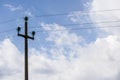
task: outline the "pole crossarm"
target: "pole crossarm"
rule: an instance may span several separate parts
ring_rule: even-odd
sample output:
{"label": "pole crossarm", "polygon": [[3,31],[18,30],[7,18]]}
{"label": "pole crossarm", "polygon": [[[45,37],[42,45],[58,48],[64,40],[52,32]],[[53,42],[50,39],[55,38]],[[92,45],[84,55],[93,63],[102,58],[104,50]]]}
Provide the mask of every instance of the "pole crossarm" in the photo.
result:
{"label": "pole crossarm", "polygon": [[24,38],[28,38],[34,40],[34,37],[28,36],[26,36],[22,34],[18,34],[18,36],[20,36]]}

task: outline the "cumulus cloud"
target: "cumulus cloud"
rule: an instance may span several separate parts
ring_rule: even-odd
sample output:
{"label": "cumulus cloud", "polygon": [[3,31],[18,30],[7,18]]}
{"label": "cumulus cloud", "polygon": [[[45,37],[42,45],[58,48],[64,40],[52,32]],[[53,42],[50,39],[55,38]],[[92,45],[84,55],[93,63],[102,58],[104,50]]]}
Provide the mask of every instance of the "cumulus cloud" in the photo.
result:
{"label": "cumulus cloud", "polygon": [[22,63],[23,61],[22,56],[19,51],[16,47],[16,46],[13,45],[9,39],[5,39],[4,41],[0,43],[0,74],[1,80],[15,79],[15,76],[19,76],[18,77],[23,73],[22,66],[23,64]]}
{"label": "cumulus cloud", "polygon": [[10,11],[13,11],[22,10],[22,6],[18,5],[20,6],[14,6],[10,4],[4,4],[3,6],[7,7]]}
{"label": "cumulus cloud", "polygon": [[[117,80],[117,78],[119,74],[119,67],[120,65],[118,64],[120,60],[118,56],[120,55],[119,52],[119,47],[120,49],[119,43],[120,45],[120,39],[119,37],[115,35],[111,35],[104,38],[98,38],[95,42],[88,45],[84,47],[82,47],[79,43],[80,40],[74,42],[78,43],[77,44],[73,43],[72,42],[75,39],[71,39],[71,45],[67,44],[68,43],[66,41],[70,42],[67,39],[65,40],[57,34],[60,34],[60,32],[53,32],[51,31],[47,39],[48,40],[55,43],[54,44],[55,47],[53,47],[47,51],[43,53],[46,54],[48,53],[51,54],[51,57],[56,57],[54,58],[50,59],[37,54],[34,58],[35,60],[39,56],[41,62],[43,59],[43,63],[39,64],[36,62],[36,66],[43,66],[43,70],[47,67],[53,75],[43,74],[43,73],[40,68],[37,71],[41,74],[42,72],[42,76],[37,73],[36,78],[37,77],[44,79],[48,79],[45,77],[49,77],[50,80],[56,80],[54,79],[60,80],[58,79],[67,80],[65,79],[74,80],[89,80],[87,79],[96,80]],[[52,24],[48,25],[42,24],[47,31],[52,29],[53,30],[57,28],[61,29],[61,26],[59,26],[55,24],[51,25]],[[57,39],[59,39],[62,41],[66,42],[64,45],[58,45],[59,41],[57,44]],[[71,34],[74,34],[72,33],[68,33],[70,34],[66,36],[70,38],[71,38]],[[65,33],[63,32],[62,36],[66,35],[66,31]],[[81,36],[76,35],[79,40],[79,38]],[[44,72],[48,71],[48,74],[49,72],[47,68]],[[66,57],[65,53],[69,54]],[[36,73],[35,73],[31,75],[35,75]],[[44,66],[42,65],[40,64],[44,64]],[[69,46],[65,46],[65,45],[67,45]],[[77,55],[77,57],[74,56]],[[37,60],[36,61],[40,61],[38,60]],[[53,26],[55,27],[52,27]],[[48,39],[49,38],[51,39]],[[33,64],[34,66],[34,63]]]}
{"label": "cumulus cloud", "polygon": [[[29,49],[29,59],[29,79],[32,80],[36,79],[37,80],[41,79],[44,80],[89,80],[87,79],[96,80],[119,80],[119,76],[120,66],[120,61],[119,57],[120,55],[119,51],[120,45],[120,37],[119,37],[115,35],[110,35],[106,37],[102,38],[97,38],[96,41],[85,46],[81,46],[80,44],[84,39],[80,38],[82,37],[74,33],[71,33],[66,29],[62,26],[55,24],[44,24],[46,23],[42,24],[42,25],[45,30],[48,31],[48,37],[46,37],[46,40],[51,43],[52,47],[50,48],[44,47],[39,50],[33,49],[35,48]],[[23,56],[13,43],[8,39],[5,39],[0,45],[0,62],[1,60],[0,66],[1,72],[0,72],[2,79],[0,80],[6,80],[19,79],[17,78],[22,79],[24,75],[23,74],[23,67],[22,69],[23,63]],[[63,31],[61,35],[61,31],[49,31],[52,30],[56,30],[58,29],[64,29],[64,33]],[[60,39],[60,43],[59,41]],[[49,53],[49,57],[48,55]]]}

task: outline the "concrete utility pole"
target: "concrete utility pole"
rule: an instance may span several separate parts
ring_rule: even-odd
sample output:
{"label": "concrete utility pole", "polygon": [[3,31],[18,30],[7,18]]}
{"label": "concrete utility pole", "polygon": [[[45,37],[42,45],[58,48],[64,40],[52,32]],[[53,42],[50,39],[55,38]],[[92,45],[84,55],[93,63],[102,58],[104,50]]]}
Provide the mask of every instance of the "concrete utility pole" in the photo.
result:
{"label": "concrete utility pole", "polygon": [[25,47],[24,45],[25,49],[25,80],[28,80],[28,39],[30,39],[34,40],[34,37],[35,33],[36,32],[32,31],[32,37],[28,36],[28,29],[27,25],[28,27],[27,20],[28,22],[28,17],[26,17],[24,18],[25,22],[24,26],[25,26],[24,30],[24,34],[21,34],[19,33],[21,29],[20,27],[17,28],[18,34],[18,36],[20,36],[24,38],[25,40]]}

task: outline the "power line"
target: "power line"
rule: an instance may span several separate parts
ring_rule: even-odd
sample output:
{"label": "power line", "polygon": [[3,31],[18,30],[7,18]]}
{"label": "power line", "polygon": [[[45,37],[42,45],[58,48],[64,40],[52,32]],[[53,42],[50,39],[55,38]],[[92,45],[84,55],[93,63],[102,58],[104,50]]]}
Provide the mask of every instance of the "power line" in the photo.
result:
{"label": "power line", "polygon": [[106,23],[119,22],[120,22],[120,20],[115,20],[117,21],[109,21],[97,22],[91,22],[78,24],[66,24],[62,26],[73,26],[82,25],[91,24],[95,24]]}
{"label": "power line", "polygon": [[[95,24],[106,23],[119,22],[120,22],[120,20],[115,20],[117,21],[110,21],[98,22],[92,22],[79,24],[64,24],[61,26],[76,26],[89,24]],[[12,28],[14,29],[11,29],[3,31],[0,32],[0,35],[6,33],[11,32],[15,30],[16,30],[16,28]],[[39,27],[28,27],[31,28],[41,28]],[[21,28],[23,28],[22,26]]]}
{"label": "power line", "polygon": [[[80,30],[86,30],[91,29],[104,28],[120,28],[120,25],[115,25],[117,26],[108,26],[104,27],[106,26],[96,27],[83,27],[85,28],[81,27],[71,28],[63,29],[51,30],[38,30],[35,32],[51,32],[64,31],[69,30],[67,31]],[[10,36],[4,36],[6,38],[17,37],[17,35],[12,35]],[[6,30],[5,32],[11,31],[15,30],[16,29],[12,29],[10,30]],[[0,33],[1,34],[2,33],[3,34],[4,32],[3,31],[1,32]],[[0,36],[2,36],[2,35],[0,35]],[[0,39],[1,39],[2,38],[0,38]]]}
{"label": "power line", "polygon": [[[89,24],[94,24],[107,23],[116,22],[120,22],[119,20],[115,21],[110,21],[98,22],[85,23],[79,24],[66,24],[61,26],[76,26]],[[77,29],[85,29],[98,28],[110,28],[108,27],[88,27],[90,28],[86,27],[88,28],[83,28],[77,27],[76,29],[75,27],[75,31]],[[0,32],[0,34],[6,33],[9,32],[16,30],[15,28],[12,29]],[[41,28],[39,27],[28,27],[31,28]],[[118,25],[116,26],[109,26],[111,27],[115,27],[120,26]],[[74,28],[73,28],[69,30],[74,30]],[[23,28],[22,26],[21,28]],[[58,31],[59,31],[59,30],[58,29]],[[61,31],[61,30],[60,29],[60,31]]]}
{"label": "power line", "polygon": [[[96,22],[89,22],[78,24],[79,23],[75,24],[59,24],[62,26],[78,26],[83,25],[94,24],[107,23],[109,23],[120,22],[120,20],[115,20],[117,21],[108,21]],[[39,27],[29,27],[32,28],[38,28],[43,27],[41,26]]]}
{"label": "power line", "polygon": [[0,35],[4,33],[7,33],[15,30],[15,28],[14,28],[12,29],[11,29],[3,31],[0,32]]}
{"label": "power line", "polygon": [[[99,27],[88,27],[80,28],[82,27],[71,28],[63,29],[51,30],[38,30],[35,32],[47,32],[49,31],[52,32],[50,31],[54,32],[58,31],[62,31],[71,30],[69,31],[74,30],[86,30],[91,29],[104,28],[120,28],[120,25],[115,25],[117,26],[111,26],[103,27],[105,26]],[[15,30],[16,29],[12,29],[10,30],[5,30],[7,31],[3,32],[4,31],[0,32],[0,34],[6,33],[6,32]],[[12,35],[13,38],[14,37],[18,37],[16,35]],[[7,37],[11,37],[12,36],[7,36]]]}
{"label": "power line", "polygon": [[6,20],[5,21],[1,21],[0,24],[4,24],[16,21],[17,19],[21,19],[21,17],[19,17],[19,18]]}
{"label": "power line", "polygon": [[[41,15],[37,15],[33,17],[47,17],[58,16],[62,16],[70,14],[75,14],[73,13],[76,12],[80,12],[84,14],[89,13],[87,14],[97,12],[102,12],[115,11],[120,11],[120,9],[107,9],[109,10],[105,10],[93,11],[88,12],[80,11],[72,11],[72,13],[71,12],[65,13],[52,14]],[[18,19],[22,19],[24,17],[18,17],[20,18],[13,19],[2,21],[1,20],[0,24],[3,24],[15,21]]]}
{"label": "power line", "polygon": [[[92,22],[79,24],[64,24],[61,26],[76,26],[89,24],[95,24],[106,23],[119,22],[120,22],[120,20],[115,20],[117,21],[110,21],[98,22]],[[7,30],[4,31],[1,31],[0,34],[11,32],[17,29],[15,28]],[[31,28],[41,28],[39,27],[28,27]],[[92,28],[94,27],[89,27]],[[21,28],[23,28],[22,26]]]}
{"label": "power line", "polygon": [[73,30],[83,30],[90,29],[103,28],[120,28],[120,25],[115,25],[117,26],[111,26],[103,27],[105,26],[97,27],[88,27],[80,28],[82,27],[71,28],[67,29],[69,28],[65,29],[50,30],[39,30],[35,32],[43,32],[52,31],[52,32],[56,31],[60,31]]}
{"label": "power line", "polygon": [[0,35],[0,40],[2,40],[6,38],[11,38],[16,37],[18,36],[13,34],[11,35]]}
{"label": "power line", "polygon": [[64,13],[52,14],[41,15],[37,15],[34,17],[47,17],[58,16],[62,16],[72,14],[74,14],[74,12],[80,12],[84,14],[86,14],[98,12],[105,12],[116,11],[120,11],[120,9],[107,9],[109,10],[105,10],[93,11],[88,12],[80,11],[75,11]]}
{"label": "power line", "polygon": [[0,24],[2,24],[12,22],[16,20],[17,19],[12,19],[8,20],[0,22]]}
{"label": "power line", "polygon": [[[61,26],[76,26],[90,24],[95,24],[106,23],[119,22],[120,22],[119,20],[115,20],[117,21],[111,21],[97,22],[92,22],[79,24],[65,24]],[[119,25],[115,26],[105,27],[91,27],[87,28],[89,27],[85,28],[80,28],[80,27],[69,29],[67,30],[75,30],[79,29],[77,30],[82,29],[87,29],[100,28],[106,28],[115,27],[119,27]],[[0,32],[0,35],[6,33],[11,32],[17,29],[13,28],[13,29],[5,30]],[[31,28],[41,28],[39,27],[28,27]],[[44,32],[44,29],[43,31],[39,30],[40,32]],[[58,30],[56,31],[60,31],[62,30]],[[52,30],[55,31],[57,30]],[[22,26],[21,28],[23,28]]]}

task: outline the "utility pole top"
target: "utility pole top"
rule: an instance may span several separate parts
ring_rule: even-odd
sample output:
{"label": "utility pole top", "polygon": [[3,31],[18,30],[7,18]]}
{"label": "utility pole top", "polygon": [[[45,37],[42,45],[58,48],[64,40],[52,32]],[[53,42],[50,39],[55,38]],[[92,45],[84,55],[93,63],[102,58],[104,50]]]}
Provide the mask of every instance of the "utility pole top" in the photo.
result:
{"label": "utility pole top", "polygon": [[24,20],[27,21],[28,21],[28,17],[25,17]]}

